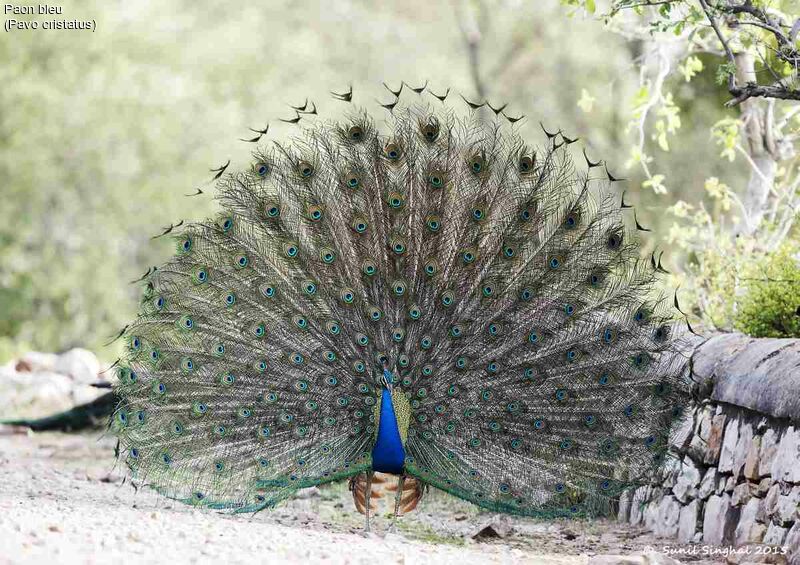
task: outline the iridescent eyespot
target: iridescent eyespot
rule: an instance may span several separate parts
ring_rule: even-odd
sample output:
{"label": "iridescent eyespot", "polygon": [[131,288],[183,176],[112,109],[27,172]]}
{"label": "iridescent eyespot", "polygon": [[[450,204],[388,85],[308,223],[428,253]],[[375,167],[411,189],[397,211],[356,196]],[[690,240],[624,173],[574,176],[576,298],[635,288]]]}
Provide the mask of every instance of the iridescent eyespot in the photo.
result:
{"label": "iridescent eyespot", "polygon": [[460,356],[462,357],[458,357],[455,363],[456,368],[461,369],[466,368],[468,363],[468,361],[466,357]]}
{"label": "iridescent eyespot", "polygon": [[233,227],[233,219],[231,218],[226,218],[222,220],[221,220],[218,225],[219,225],[220,229],[225,233],[229,232]]}
{"label": "iridescent eyespot", "polygon": [[423,136],[428,142],[432,142],[436,140],[439,134],[440,130],[439,122],[435,117],[431,117],[425,124],[421,126],[421,132]]}
{"label": "iridescent eyespot", "polygon": [[454,301],[455,297],[454,292],[449,290],[442,293],[441,298],[441,303],[446,307],[452,305]]}
{"label": "iridescent eyespot", "polygon": [[298,315],[294,315],[292,319],[294,324],[299,328],[302,329],[306,329],[308,323],[306,318],[302,316]]}
{"label": "iridescent eyespot", "polygon": [[313,165],[306,161],[300,161],[297,165],[297,170],[300,175],[304,178],[310,178],[314,173],[314,169]]}
{"label": "iridescent eyespot", "polygon": [[363,217],[358,217],[353,220],[352,227],[355,232],[361,234],[365,233],[368,227],[368,223]]}
{"label": "iridescent eyespot", "polygon": [[358,174],[352,171],[348,171],[344,176],[344,181],[347,187],[351,189],[355,189],[359,187],[361,181]]}
{"label": "iridescent eyespot", "polygon": [[390,143],[385,146],[384,153],[387,159],[394,161],[399,159],[401,155],[401,150],[399,146],[395,143]]}
{"label": "iridescent eyespot", "polygon": [[537,331],[533,330],[529,333],[528,340],[531,343],[538,343],[539,339],[539,335]]}
{"label": "iridescent eyespot", "polygon": [[357,142],[362,140],[364,135],[364,131],[362,127],[357,125],[354,125],[349,128],[347,133],[348,137],[351,141]]}
{"label": "iridescent eyespot", "polygon": [[580,214],[576,211],[569,212],[564,220],[563,225],[566,230],[571,230],[576,228],[580,220]]}
{"label": "iridescent eyespot", "polygon": [[444,174],[440,171],[436,170],[431,172],[428,177],[428,182],[430,186],[436,189],[441,188],[444,184]]}
{"label": "iridescent eyespot", "polygon": [[658,342],[662,342],[667,340],[669,336],[670,329],[668,325],[663,325],[658,327],[655,331],[653,336],[654,340]]}
{"label": "iridescent eyespot", "polygon": [[504,257],[508,259],[514,258],[516,254],[516,250],[514,246],[509,244],[504,244],[502,250]]}
{"label": "iridescent eyespot", "polygon": [[275,294],[276,290],[274,286],[268,284],[268,285],[263,286],[261,290],[263,295],[267,298],[272,298]]}
{"label": "iridescent eyespot", "polygon": [[310,281],[307,281],[303,283],[303,289],[306,294],[310,296],[313,296],[317,291],[317,286],[314,282]]}
{"label": "iridescent eyespot", "polygon": [[476,258],[477,251],[473,248],[468,248],[462,252],[462,261],[466,264],[470,264],[474,262]]}
{"label": "iridescent eyespot", "polygon": [[298,254],[298,249],[297,245],[290,243],[284,244],[284,252],[287,257],[292,258],[296,257]]}
{"label": "iridescent eyespot", "polygon": [[377,272],[377,268],[374,262],[367,260],[362,263],[362,272],[367,276],[373,276]]}
{"label": "iridescent eyespot", "polygon": [[400,193],[396,192],[391,192],[387,198],[387,202],[389,206],[393,209],[397,209],[403,206],[404,202],[404,198]]}
{"label": "iridescent eyespot", "polygon": [[482,290],[483,296],[487,297],[491,297],[492,296],[494,291],[494,287],[489,283],[483,285]]}
{"label": "iridescent eyespot", "polygon": [[468,165],[471,171],[475,174],[479,174],[485,170],[485,158],[480,154],[475,154],[468,160]]}
{"label": "iridescent eyespot", "polygon": [[380,309],[374,306],[370,306],[368,309],[368,315],[370,319],[370,320],[375,322],[380,320],[382,316],[382,313]]}
{"label": "iridescent eyespot", "polygon": [[421,316],[421,311],[419,307],[415,305],[413,305],[409,308],[408,313],[409,317],[413,320],[418,320]]}
{"label": "iridescent eyespot", "polygon": [[349,288],[346,288],[341,290],[340,296],[343,302],[347,304],[352,304],[354,300],[355,296],[353,290]]}
{"label": "iridescent eyespot", "polygon": [[622,243],[622,232],[619,230],[614,230],[608,233],[606,243],[607,247],[612,250],[616,250],[620,248]]}
{"label": "iridescent eyespot", "polygon": [[615,342],[618,336],[617,330],[608,326],[603,332],[602,336],[605,343],[610,344]]}
{"label": "iridescent eyespot", "polygon": [[276,218],[280,216],[280,207],[276,204],[272,203],[267,205],[265,209],[266,209],[266,213],[269,218]]}
{"label": "iridescent eyespot", "polygon": [[335,253],[332,249],[328,248],[324,248],[320,250],[319,255],[323,263],[328,264],[332,264],[335,259]]}
{"label": "iridescent eyespot", "polygon": [[431,215],[426,218],[426,227],[432,232],[437,232],[441,226],[441,222],[439,216],[435,215]]}
{"label": "iridescent eyespot", "polygon": [[531,171],[533,167],[533,159],[529,156],[526,155],[519,158],[518,168],[521,173],[526,173]]}
{"label": "iridescent eyespot", "polygon": [[423,269],[427,276],[431,277],[435,275],[438,269],[437,261],[431,260],[424,265]]}
{"label": "iridescent eyespot", "polygon": [[180,242],[179,247],[179,251],[183,253],[187,253],[191,251],[193,243],[192,239],[189,237],[187,237]]}
{"label": "iridescent eyespot", "polygon": [[259,162],[254,165],[254,170],[257,175],[261,177],[265,177],[270,171],[270,168],[268,164],[264,162]]}
{"label": "iridescent eyespot", "polygon": [[450,336],[456,338],[461,337],[463,330],[462,326],[458,324],[456,324],[450,327]]}
{"label": "iridescent eyespot", "polygon": [[548,259],[548,266],[551,270],[555,270],[557,269],[562,265],[563,261],[561,257],[559,256],[553,256]]}
{"label": "iridescent eyespot", "polygon": [[332,362],[336,360],[336,356],[335,352],[331,350],[328,350],[323,353],[323,359],[329,362]]}
{"label": "iridescent eyespot", "polygon": [[259,360],[254,363],[255,370],[256,369],[259,373],[264,373],[267,369],[267,364],[266,360]]}
{"label": "iridescent eyespot", "polygon": [[358,333],[357,335],[356,333],[356,340],[358,344],[359,345],[363,347],[364,346],[368,345],[369,341],[369,340],[368,336],[362,333]]}
{"label": "iridescent eyespot", "polygon": [[531,290],[526,288],[520,292],[520,299],[523,301],[528,301],[532,298],[533,294]]}
{"label": "iridescent eyespot", "polygon": [[571,316],[573,313],[574,315],[575,307],[571,304],[568,303],[564,305],[564,312],[567,316]]}
{"label": "iridescent eyespot", "polygon": [[431,376],[433,372],[433,366],[429,364],[427,364],[422,367],[422,374],[427,377]]}
{"label": "iridescent eyespot", "polygon": [[237,268],[241,269],[246,267],[248,265],[249,261],[248,257],[245,255],[237,255],[234,259],[234,264]]}
{"label": "iridescent eyespot", "polygon": [[398,357],[398,365],[402,367],[406,367],[410,364],[410,360],[408,356],[404,354],[400,354]]}
{"label": "iridescent eyespot", "polygon": [[424,336],[420,341],[420,347],[425,350],[429,349],[432,345],[432,338],[429,336]]}
{"label": "iridescent eyespot", "polygon": [[300,365],[304,363],[304,357],[301,353],[295,352],[292,356],[291,358],[292,362],[296,365]]}
{"label": "iridescent eyespot", "polygon": [[471,214],[473,219],[477,221],[482,221],[485,217],[485,210],[483,207],[479,206],[473,208]]}
{"label": "iridescent eyespot", "polygon": [[330,321],[326,322],[326,328],[330,334],[335,336],[340,334],[341,330],[340,326],[337,322],[333,321]]}
{"label": "iridescent eyespot", "polygon": [[352,365],[354,370],[358,373],[363,373],[365,370],[365,365],[362,361],[358,360],[352,363]]}
{"label": "iridescent eyespot", "polygon": [[307,216],[310,220],[315,222],[321,220],[323,216],[323,211],[321,207],[317,205],[313,205],[308,208]]}
{"label": "iridescent eyespot", "polygon": [[559,401],[563,401],[567,400],[568,396],[568,393],[566,389],[557,389],[555,393],[555,399]]}
{"label": "iridescent eyespot", "polygon": [[400,255],[404,254],[407,248],[406,241],[402,238],[393,238],[390,244],[392,250],[395,254]]}
{"label": "iridescent eyespot", "polygon": [[406,283],[400,280],[397,280],[392,283],[392,290],[396,295],[401,296],[405,293],[406,289]]}

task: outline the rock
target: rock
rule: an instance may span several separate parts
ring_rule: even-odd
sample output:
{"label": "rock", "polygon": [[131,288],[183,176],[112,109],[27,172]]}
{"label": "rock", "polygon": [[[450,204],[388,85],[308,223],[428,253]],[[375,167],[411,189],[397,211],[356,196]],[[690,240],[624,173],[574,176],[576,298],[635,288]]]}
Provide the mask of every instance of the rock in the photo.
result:
{"label": "rock", "polygon": [[764,500],[765,504],[764,506],[766,515],[770,517],[774,516],[777,510],[777,506],[780,493],[780,486],[777,484],[772,484],[768,491]]}
{"label": "rock", "polygon": [[724,490],[724,491],[728,493],[732,493],[736,485],[736,479],[732,476],[728,476],[725,481]]}
{"label": "rock", "polygon": [[761,443],[759,457],[759,467],[758,469],[759,477],[764,477],[771,474],[771,469],[777,449],[779,438],[778,432],[773,428],[768,428],[761,438]]}
{"label": "rock", "polygon": [[468,536],[471,539],[478,541],[483,541],[491,539],[500,539],[505,538],[513,533],[513,528],[510,521],[507,516],[499,515],[495,515],[487,518],[480,522],[471,532]]}
{"label": "rock", "polygon": [[724,473],[732,473],[734,466],[734,456],[739,436],[739,428],[737,420],[732,420],[726,425],[717,467],[719,472]]}
{"label": "rock", "polygon": [[[726,418],[725,414],[720,414],[713,417],[711,423],[708,439],[706,441],[706,447],[703,462],[709,465],[716,465],[719,460],[723,443],[723,436],[725,428]],[[735,427],[735,422],[732,426]]]}
{"label": "rock", "polygon": [[703,525],[703,541],[708,544],[721,545],[725,543],[730,543],[733,539],[739,514],[739,509],[732,507],[729,494],[724,494],[721,496],[711,496],[706,504]]}
{"label": "rock", "polygon": [[303,499],[318,498],[321,494],[319,488],[315,487],[310,487],[301,489],[297,491],[294,498],[299,499]]}
{"label": "rock", "polygon": [[646,527],[652,531],[655,530],[659,522],[659,513],[661,502],[663,498],[663,491],[660,489],[652,489],[650,493],[650,501],[646,506],[643,512],[643,522]]}
{"label": "rock", "polygon": [[774,523],[770,522],[766,532],[762,541],[762,544],[778,546],[782,545],[787,533],[789,530]]}
{"label": "rock", "polygon": [[760,543],[765,533],[766,529],[765,525],[757,522],[756,518],[760,511],[760,507],[764,502],[760,499],[752,498],[742,508],[738,523],[735,530],[734,541],[736,545],[741,545],[747,543]]}
{"label": "rock", "polygon": [[759,457],[761,441],[761,437],[759,436],[754,438],[747,449],[744,462],[743,473],[747,480],[758,481],[759,477],[758,466],[759,468]]}
{"label": "rock", "polygon": [[764,497],[767,493],[772,484],[770,477],[765,477],[759,482],[755,492],[755,496]]}
{"label": "rock", "polygon": [[800,506],[800,486],[794,486],[788,494],[779,496],[775,507],[774,520],[785,526],[796,520],[798,516],[798,509]]}
{"label": "rock", "polygon": [[696,496],[698,499],[705,500],[715,491],[717,479],[717,472],[715,467],[709,467],[706,471],[699,485]]}
{"label": "rock", "polygon": [[748,451],[753,443],[753,430],[752,425],[746,422],[740,422],[737,440],[733,455],[732,472],[734,477],[738,478],[744,467]]}
{"label": "rock", "polygon": [[790,561],[793,565],[800,561],[800,521],[797,521],[792,527],[787,534],[783,545],[791,559],[795,559],[798,561]]}
{"label": "rock", "polygon": [[701,472],[692,460],[693,459],[686,457],[683,461],[681,465],[672,489],[674,495],[680,502],[685,503],[690,499],[697,496],[697,488],[701,480]]}
{"label": "rock", "polygon": [[53,369],[57,372],[71,377],[74,381],[86,384],[97,382],[101,367],[97,358],[92,352],[85,349],[76,348],[58,356]]}
{"label": "rock", "polygon": [[681,506],[674,496],[665,496],[658,506],[658,517],[654,529],[654,533],[659,536],[672,538],[678,534],[678,527],[681,510]]}
{"label": "rock", "polygon": [[696,532],[699,512],[701,503],[697,500],[692,500],[689,504],[681,508],[680,513],[678,527],[678,540],[684,543],[688,543],[692,541]]}
{"label": "rock", "polygon": [[745,481],[744,483],[737,484],[732,493],[731,501],[734,506],[739,506],[747,503],[751,497],[751,490],[755,488],[755,487]]}
{"label": "rock", "polygon": [[51,353],[44,353],[31,351],[24,354],[17,362],[15,369],[19,372],[55,372],[55,366],[59,355]]}
{"label": "rock", "polygon": [[798,461],[800,454],[800,427],[793,426],[788,428],[782,437],[775,453],[771,468],[771,475],[774,481],[784,481],[790,483],[800,483],[800,465]]}

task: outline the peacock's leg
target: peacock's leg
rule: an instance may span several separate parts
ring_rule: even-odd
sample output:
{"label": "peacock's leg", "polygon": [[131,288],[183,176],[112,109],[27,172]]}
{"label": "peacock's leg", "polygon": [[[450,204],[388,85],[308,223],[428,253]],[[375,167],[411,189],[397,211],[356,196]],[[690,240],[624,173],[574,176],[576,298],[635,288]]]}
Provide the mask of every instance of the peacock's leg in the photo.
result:
{"label": "peacock's leg", "polygon": [[371,499],[371,494],[372,482],[374,474],[374,471],[370,469],[366,473],[365,501],[365,531],[370,533],[370,521]]}
{"label": "peacock's leg", "polygon": [[401,501],[403,493],[403,488],[406,476],[403,472],[398,478],[397,491],[395,497],[395,501],[393,517],[390,528],[390,531],[394,531],[398,515],[400,508]]}

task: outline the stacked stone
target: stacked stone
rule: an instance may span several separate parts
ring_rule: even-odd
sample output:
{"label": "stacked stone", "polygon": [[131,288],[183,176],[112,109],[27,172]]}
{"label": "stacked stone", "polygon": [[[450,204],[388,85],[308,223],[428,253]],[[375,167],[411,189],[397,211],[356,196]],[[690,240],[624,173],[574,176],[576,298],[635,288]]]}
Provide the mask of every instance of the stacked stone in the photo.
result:
{"label": "stacked stone", "polygon": [[687,417],[672,436],[672,456],[663,474],[650,485],[623,496],[620,502],[619,519],[635,525],[643,525],[658,535],[677,540],[718,546],[729,545],[763,544],[778,547],[800,560],[800,424],[778,419],[735,406],[707,400],[692,407]]}

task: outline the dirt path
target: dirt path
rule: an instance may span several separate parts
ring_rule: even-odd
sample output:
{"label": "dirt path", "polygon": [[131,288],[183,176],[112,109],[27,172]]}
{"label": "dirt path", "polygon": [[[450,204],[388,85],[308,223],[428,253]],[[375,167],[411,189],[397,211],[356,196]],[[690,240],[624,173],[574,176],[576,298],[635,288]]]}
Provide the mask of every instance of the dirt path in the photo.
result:
{"label": "dirt path", "polygon": [[[478,524],[492,517],[441,493],[432,491],[413,513],[399,520],[397,533],[384,534],[389,521],[381,514],[373,525],[377,533],[363,535],[363,517],[354,510],[345,484],[307,492],[304,498],[291,501],[272,511],[249,516],[234,516],[175,504],[144,490],[135,491],[113,467],[113,441],[90,435],[29,434],[0,434],[0,563],[206,563],[215,558],[225,563],[409,563],[463,564],[472,563],[540,563],[544,564],[627,563],[676,563],[658,552],[642,554],[646,548],[678,545],[612,522],[544,522],[514,518],[508,520],[514,531],[503,539],[476,541],[470,537]],[[627,555],[626,562],[609,555]]]}

